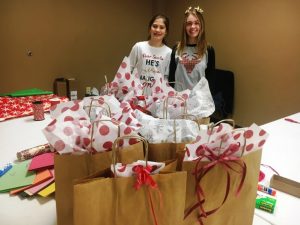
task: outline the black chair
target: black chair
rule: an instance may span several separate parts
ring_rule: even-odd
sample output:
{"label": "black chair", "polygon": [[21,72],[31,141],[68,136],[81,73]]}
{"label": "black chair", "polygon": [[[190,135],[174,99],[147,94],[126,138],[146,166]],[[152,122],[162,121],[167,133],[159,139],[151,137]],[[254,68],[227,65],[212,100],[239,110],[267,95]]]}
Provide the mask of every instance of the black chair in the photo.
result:
{"label": "black chair", "polygon": [[208,46],[208,60],[206,72],[206,77],[208,81],[211,92],[214,100],[215,106],[215,111],[211,117],[212,122],[217,122],[217,121],[231,117],[233,113],[234,103],[234,73],[230,71],[220,69],[216,69],[215,62],[215,52],[213,46]]}

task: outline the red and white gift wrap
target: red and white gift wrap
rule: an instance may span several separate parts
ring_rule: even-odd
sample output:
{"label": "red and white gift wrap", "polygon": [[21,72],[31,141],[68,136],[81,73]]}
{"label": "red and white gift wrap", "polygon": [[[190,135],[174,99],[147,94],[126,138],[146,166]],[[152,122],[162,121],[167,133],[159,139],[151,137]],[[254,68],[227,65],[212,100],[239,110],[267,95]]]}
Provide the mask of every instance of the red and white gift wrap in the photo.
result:
{"label": "red and white gift wrap", "polygon": [[208,83],[205,78],[201,78],[201,79],[197,84],[192,90],[186,90],[178,92],[173,89],[173,91],[164,83],[167,81],[162,80],[159,84],[162,90],[162,94],[160,95],[153,94],[154,97],[158,97],[158,100],[153,103],[149,108],[149,110],[155,117],[163,118],[164,111],[166,110],[167,114],[167,117],[173,119],[178,118],[178,115],[182,115],[182,109],[183,103],[177,98],[170,98],[170,102],[169,100],[166,109],[165,103],[164,105],[166,97],[174,96],[178,96],[185,100],[187,113],[188,114],[201,118],[210,116],[215,110],[215,107],[213,99],[209,89]]}
{"label": "red and white gift wrap", "polygon": [[96,96],[86,97],[83,99],[83,106],[85,109],[87,113],[90,109],[91,103],[92,105],[91,111],[92,113],[92,117],[97,117],[100,113],[110,117],[112,115],[109,115],[110,113],[113,114],[121,111],[120,106],[120,102],[116,99],[114,95],[104,95],[100,96]]}
{"label": "red and white gift wrap", "polygon": [[207,117],[209,117],[215,110],[215,105],[210,91],[208,82],[206,78],[202,77],[195,87],[192,89],[188,99],[187,100],[187,113],[196,116],[200,118]]}
{"label": "red and white gift wrap", "polygon": [[211,130],[201,130],[198,136],[194,142],[186,145],[186,150],[184,158],[184,161],[191,161],[196,160],[200,157],[202,157],[202,161],[206,161],[208,159],[204,155],[210,153],[204,150],[207,148],[216,153],[216,155],[220,155],[234,144],[239,147],[232,156],[242,157],[240,156],[245,155],[254,150],[261,149],[265,143],[269,135],[265,131],[255,124],[252,124],[249,128],[233,130],[232,126],[226,123],[221,123],[220,125],[215,127]]}
{"label": "red and white gift wrap", "polygon": [[142,95],[143,93],[143,87],[140,81],[139,76],[135,71],[132,75],[131,72],[130,65],[130,61],[128,57],[124,57],[124,58],[116,74],[114,80],[107,86],[109,86],[109,90],[108,92],[115,95],[118,100],[122,101],[125,97],[127,95],[130,95],[126,98],[129,99],[137,95]]}
{"label": "red and white gift wrap", "polygon": [[[162,74],[156,74],[156,79],[144,88],[138,74],[135,71],[131,74],[130,67],[130,62],[128,57],[125,56],[119,68],[113,81],[106,85],[108,89],[107,93],[114,95],[119,101],[128,101],[134,104],[137,96],[145,96],[147,104],[143,108],[143,109],[151,112],[155,117],[163,118],[164,104],[164,99],[170,96],[179,96],[187,101],[187,105],[188,113],[201,118],[210,116],[215,110],[213,99],[210,93],[207,80],[204,78],[200,80],[193,90],[185,90],[181,92],[178,92],[169,85]],[[168,106],[167,112],[170,113],[169,118],[177,118],[181,113],[182,115],[180,104],[173,99]]]}
{"label": "red and white gift wrap", "polygon": [[19,161],[21,161],[25,160],[30,159],[38,155],[40,155],[44,153],[50,152],[52,151],[50,145],[48,144],[42,144],[44,145],[39,145],[34,147],[22,150],[21,151],[16,153],[16,155]]}
{"label": "red and white gift wrap", "polygon": [[79,100],[73,100],[75,101],[62,102],[57,104],[53,104],[50,108],[50,114],[51,118],[55,118],[57,117],[69,109],[73,110],[71,111],[76,111],[78,109],[83,107],[82,104],[83,103]]}
{"label": "red and white gift wrap", "polygon": [[[112,149],[112,144],[118,136],[131,135],[138,135],[131,127],[123,123],[116,124],[116,122],[112,122],[110,117],[102,116],[101,119],[106,121],[92,122],[87,114],[80,104],[74,104],[73,106],[62,113],[47,126],[43,131],[44,134],[49,143],[53,146],[58,153],[62,154],[76,152],[97,152],[108,151]],[[123,141],[120,146],[127,146],[136,143],[135,138]]]}
{"label": "red and white gift wrap", "polygon": [[120,105],[122,111],[113,114],[112,119],[114,119],[120,122],[122,122],[129,126],[130,127],[134,130],[136,130],[140,128],[141,126],[140,122],[137,120],[136,115],[131,107],[130,103],[128,102],[122,102]]}
{"label": "red and white gift wrap", "polygon": [[[113,165],[112,163],[111,167],[111,171],[114,172],[117,177],[130,177],[135,175],[136,173],[136,167],[146,167],[146,161],[140,160],[137,161],[130,164],[115,163],[117,164]],[[158,174],[160,170],[161,170],[165,167],[165,163],[161,162],[157,162],[147,161],[147,167],[148,165],[151,169],[150,174]]]}
{"label": "red and white gift wrap", "polygon": [[59,97],[53,94],[48,94],[50,95],[37,95],[33,96],[17,97],[10,97],[6,96],[4,97],[0,97],[0,121],[9,120],[7,119],[17,118],[25,116],[32,115],[33,113],[32,102],[37,101],[43,101],[44,112],[45,111],[49,111],[49,109],[51,105],[51,100],[55,98],[60,100],[60,102],[63,102],[68,101],[68,97]]}
{"label": "red and white gift wrap", "polygon": [[[121,103],[112,95],[105,95],[101,96],[95,96],[83,99],[84,103],[83,104],[87,113],[89,109],[91,101],[92,101],[94,106],[91,111],[90,115],[90,119],[93,120],[97,119],[97,120],[101,119],[102,115],[111,117],[111,119],[121,122],[122,122],[129,126],[133,129],[135,130],[139,127],[141,126],[136,118],[135,114],[134,114],[132,109],[130,103],[126,101],[121,102]],[[111,114],[109,115],[106,114]]]}
{"label": "red and white gift wrap", "polygon": [[174,119],[163,119],[155,118],[142,112],[138,110],[135,110],[135,114],[138,120],[142,125],[138,130],[139,134],[145,138],[146,138],[149,143],[189,143],[195,140],[199,133],[199,128],[198,124],[194,121],[190,120],[180,119],[172,120]]}
{"label": "red and white gift wrap", "polygon": [[[50,145],[53,146],[56,151],[61,154],[76,152],[86,152],[90,143],[90,137],[91,123],[85,111],[82,109],[75,111],[70,110],[72,109],[68,109],[54,119],[47,125],[47,127],[43,129],[43,132]],[[85,116],[81,116],[80,114],[85,114]]]}
{"label": "red and white gift wrap", "polygon": [[[115,95],[120,101],[125,100],[129,100],[136,96],[140,96],[145,94],[145,88],[140,80],[139,75],[135,70],[131,74],[130,67],[130,61],[128,57],[124,57],[124,58],[112,82],[109,83],[109,93]],[[147,94],[157,98],[163,98],[163,97],[176,95],[177,93],[168,83],[161,74],[157,74],[154,82],[147,86]]]}
{"label": "red and white gift wrap", "polygon": [[[102,116],[100,121],[96,123],[94,130],[92,143],[91,144],[92,148],[90,150],[99,152],[112,150],[112,147],[115,140],[119,137],[131,135],[135,136],[139,135],[129,126],[121,122],[117,123],[113,121],[104,121],[107,120],[112,120],[108,117]],[[136,139],[127,139],[119,141],[119,146],[122,147],[128,146],[137,143]]]}

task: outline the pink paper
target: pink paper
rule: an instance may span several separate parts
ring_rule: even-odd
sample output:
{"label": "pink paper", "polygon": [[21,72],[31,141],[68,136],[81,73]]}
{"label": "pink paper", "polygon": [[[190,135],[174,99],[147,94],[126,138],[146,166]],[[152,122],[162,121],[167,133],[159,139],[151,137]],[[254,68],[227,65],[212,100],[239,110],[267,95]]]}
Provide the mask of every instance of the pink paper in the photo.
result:
{"label": "pink paper", "polygon": [[53,176],[53,177],[35,186],[24,191],[26,193],[31,196],[35,194],[46,187],[53,182],[54,182],[55,179],[54,174],[54,169],[52,169],[51,172]]}
{"label": "pink paper", "polygon": [[33,158],[28,168],[29,171],[33,170],[37,170],[46,168],[53,167],[54,165],[54,153],[45,153],[41,155],[39,155]]}

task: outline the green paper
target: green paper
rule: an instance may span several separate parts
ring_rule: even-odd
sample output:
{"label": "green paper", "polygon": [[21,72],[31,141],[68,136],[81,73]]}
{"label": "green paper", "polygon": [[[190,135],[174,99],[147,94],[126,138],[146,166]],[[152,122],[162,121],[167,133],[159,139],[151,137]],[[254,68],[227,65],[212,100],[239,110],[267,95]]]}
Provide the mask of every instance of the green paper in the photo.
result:
{"label": "green paper", "polygon": [[2,94],[0,96],[5,96],[18,97],[27,96],[40,95],[53,94],[53,92],[49,91],[45,91],[40,89],[34,88],[32,89],[21,90],[14,92],[10,93]]}
{"label": "green paper", "polygon": [[7,192],[13,189],[19,188],[24,186],[31,185],[33,182],[36,175],[37,174],[33,171],[28,171],[29,163],[30,165],[31,160],[27,160],[13,165],[13,167],[6,173],[1,177],[0,178],[0,192]]}

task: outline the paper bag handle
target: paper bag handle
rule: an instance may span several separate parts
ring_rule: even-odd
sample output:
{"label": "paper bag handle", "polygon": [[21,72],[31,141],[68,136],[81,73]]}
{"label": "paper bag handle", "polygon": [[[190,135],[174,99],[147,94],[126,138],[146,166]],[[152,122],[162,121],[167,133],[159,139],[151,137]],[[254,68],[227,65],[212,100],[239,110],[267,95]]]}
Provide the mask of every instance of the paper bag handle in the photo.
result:
{"label": "paper bag handle", "polygon": [[221,120],[216,123],[212,123],[211,128],[213,128],[220,124],[221,123],[227,123],[231,124],[234,129],[235,127],[235,121],[232,119],[225,119]]}
{"label": "paper bag handle", "polygon": [[[208,131],[212,132],[213,128],[214,128],[220,124],[222,123],[226,123],[224,122],[231,124],[234,129],[235,125],[235,121],[232,119],[223,119],[225,120],[221,120],[216,123],[211,123],[208,127]],[[223,142],[221,141],[219,148],[219,152],[220,152],[222,145]],[[209,142],[211,135],[209,135],[208,142]]]}
{"label": "paper bag handle", "polygon": [[[94,107],[100,107],[106,110],[106,112],[110,118],[111,116],[111,111],[110,107],[105,101],[98,99],[91,99],[90,104],[89,106],[85,106],[85,108],[89,108],[88,115],[90,118],[91,110]],[[107,108],[102,106],[103,105],[93,105],[93,101],[101,101],[101,104],[103,104],[107,106]]]}
{"label": "paper bag handle", "polygon": [[107,77],[108,76],[104,75],[105,83],[105,88],[104,92],[106,89],[106,93],[104,93],[108,95],[109,93],[109,86],[108,82]]}
{"label": "paper bag handle", "polygon": [[169,96],[165,98],[163,106],[163,119],[167,119],[167,117],[168,103],[169,99],[174,98],[182,101],[184,105],[183,108],[183,114],[187,114],[187,109],[186,100],[180,96]]}
{"label": "paper bag handle", "polygon": [[189,116],[190,117],[192,118],[191,120],[197,123],[199,131],[201,130],[200,124],[201,125],[207,125],[209,127],[213,124],[208,122],[208,124],[202,122],[202,119],[208,119],[209,122],[209,117],[206,117],[200,118],[192,114],[182,114],[178,116],[178,118],[182,118],[187,120]]}
{"label": "paper bag handle", "polygon": [[[211,125],[211,126],[208,128],[212,130],[215,127],[221,123],[225,122],[230,123],[231,123],[233,128],[235,127],[235,121],[232,119],[226,119],[219,121],[216,123]],[[244,154],[246,146],[246,138],[244,138],[243,148],[242,149],[240,157],[242,157]],[[236,128],[238,129],[233,129],[232,133],[233,131],[233,133],[241,130],[244,131],[245,131],[245,128]],[[221,148],[222,144],[222,143],[221,141],[219,149]]]}
{"label": "paper bag handle", "polygon": [[192,118],[193,121],[198,119],[198,117],[192,114],[190,114],[184,113],[186,114],[182,114],[177,117],[180,118],[187,119],[188,117],[192,117],[193,119]]}
{"label": "paper bag handle", "polygon": [[116,162],[117,164],[116,153],[118,147],[119,149],[119,143],[121,140],[128,139],[136,139],[142,141],[143,143],[144,148],[145,152],[145,157],[146,167],[148,164],[148,143],[146,139],[140,136],[128,135],[129,136],[124,136],[116,138],[113,144],[112,151],[112,160],[114,176],[116,176],[115,168]]}
{"label": "paper bag handle", "polygon": [[[240,157],[242,157],[244,154],[246,146],[246,139],[244,136],[244,141],[243,146]],[[238,128],[236,129],[235,129],[231,132],[233,133],[241,130],[245,132],[245,128]]]}

